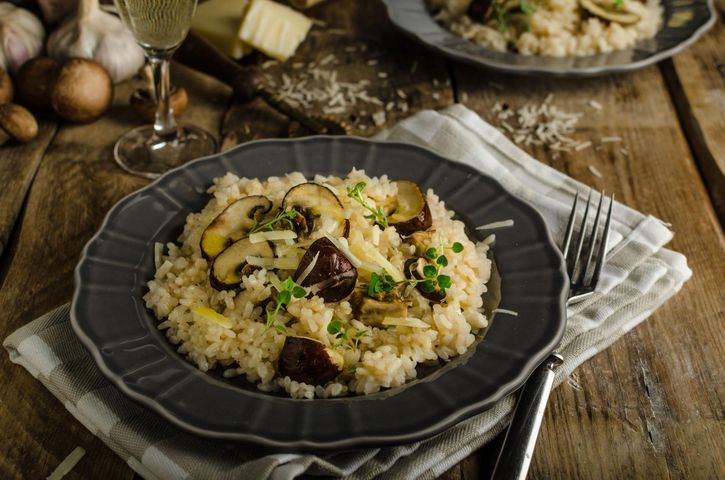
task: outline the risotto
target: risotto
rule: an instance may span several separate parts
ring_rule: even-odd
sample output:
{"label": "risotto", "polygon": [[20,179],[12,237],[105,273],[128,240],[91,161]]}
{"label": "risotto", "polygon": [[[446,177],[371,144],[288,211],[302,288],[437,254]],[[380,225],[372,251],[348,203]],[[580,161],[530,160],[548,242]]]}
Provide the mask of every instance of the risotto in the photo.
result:
{"label": "risotto", "polygon": [[454,33],[493,50],[516,52],[525,55],[540,55],[557,57],[590,55],[600,53],[606,53],[631,47],[639,40],[652,38],[661,26],[663,9],[659,0],[428,0],[437,20]]}
{"label": "risotto", "polygon": [[264,180],[240,178],[231,173],[216,179],[208,191],[213,197],[200,212],[189,214],[178,243],[157,244],[156,259],[157,268],[144,299],[179,352],[202,371],[220,368],[225,377],[243,376],[263,391],[285,391],[294,398],[331,397],[352,394],[366,394],[401,385],[416,377],[417,365],[446,361],[465,352],[474,342],[476,332],[488,324],[481,303],[490,273],[487,243],[469,240],[462,224],[431,189],[423,193],[414,182],[367,176],[364,171],[354,169],[344,178],[318,175],[310,181],[297,172]]}

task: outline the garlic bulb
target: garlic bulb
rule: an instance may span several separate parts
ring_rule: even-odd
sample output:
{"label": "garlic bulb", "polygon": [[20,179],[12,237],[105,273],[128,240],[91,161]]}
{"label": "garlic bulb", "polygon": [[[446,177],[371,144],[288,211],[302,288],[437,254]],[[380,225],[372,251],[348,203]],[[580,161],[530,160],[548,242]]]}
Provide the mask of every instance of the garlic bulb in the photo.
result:
{"label": "garlic bulb", "polygon": [[7,2],[1,2],[0,7],[0,67],[14,73],[28,60],[39,55],[42,49],[45,32],[43,26],[37,17],[30,12]]}
{"label": "garlic bulb", "polygon": [[64,22],[49,38],[47,47],[49,56],[62,61],[68,58],[77,57],[92,59],[103,65],[110,74],[115,84],[132,76],[140,69],[144,62],[143,52],[128,29],[122,24],[120,19],[100,9],[98,0],[80,0],[77,14]]}

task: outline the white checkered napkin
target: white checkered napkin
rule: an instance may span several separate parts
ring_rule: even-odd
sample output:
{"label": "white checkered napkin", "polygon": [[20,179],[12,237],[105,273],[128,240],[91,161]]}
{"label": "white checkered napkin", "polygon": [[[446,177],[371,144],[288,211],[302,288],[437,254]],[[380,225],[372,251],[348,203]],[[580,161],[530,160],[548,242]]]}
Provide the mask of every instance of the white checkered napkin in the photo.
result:
{"label": "white checkered napkin", "polygon": [[[203,478],[226,479],[292,479],[304,473],[310,475],[343,476],[355,479],[371,479],[384,473],[384,479],[435,478],[504,429],[514,403],[513,395],[502,400],[489,410],[463,422],[427,441],[403,446],[322,455],[274,454],[246,446],[224,444],[187,434],[171,425],[157,415],[129,400],[105,379],[73,333],[66,305],[22,327],[7,338],[4,343],[12,361],[23,366],[49,389],[78,420],[126,461],[130,467],[147,479]],[[571,309],[561,349],[566,360],[556,379],[557,385],[583,362],[603,349],[647,317],[661,304],[676,293],[691,274],[683,255],[661,248],[673,234],[658,220],[616,203],[613,215],[612,249],[597,294]],[[431,111],[421,112],[379,135],[380,139],[408,142],[424,146],[454,160],[466,163],[500,180],[508,190],[530,202],[544,215],[554,235],[559,239],[566,224],[574,193],[587,191],[585,186],[531,158],[470,110],[457,104],[439,113]]]}

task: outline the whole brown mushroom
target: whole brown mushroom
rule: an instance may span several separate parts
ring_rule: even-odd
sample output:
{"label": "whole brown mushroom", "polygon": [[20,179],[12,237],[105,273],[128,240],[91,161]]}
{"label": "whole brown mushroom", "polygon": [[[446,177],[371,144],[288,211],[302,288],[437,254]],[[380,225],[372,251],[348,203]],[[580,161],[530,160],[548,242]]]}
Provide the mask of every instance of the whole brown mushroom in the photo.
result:
{"label": "whole brown mushroom", "polygon": [[[157,103],[148,90],[144,89],[138,89],[130,96],[130,104],[135,113],[143,120],[150,123],[154,122],[157,108]],[[186,91],[183,87],[178,87],[172,86],[170,93],[171,110],[176,118],[184,112],[188,104],[188,97]]]}
{"label": "whole brown mushroom", "polygon": [[37,136],[38,130],[38,125],[32,114],[26,109],[19,105],[11,103],[0,105],[0,146],[11,138],[23,143],[30,141]]}
{"label": "whole brown mushroom", "polygon": [[0,68],[0,104],[3,104],[11,102],[13,98],[13,86],[12,81],[8,73],[4,69]]}
{"label": "whole brown mushroom", "polygon": [[59,70],[58,75],[50,90],[50,98],[52,107],[63,119],[76,123],[87,123],[96,120],[107,111],[113,101],[113,83],[110,75],[103,66],[92,60],[77,58],[72,58],[62,64]]}
{"label": "whole brown mushroom", "polygon": [[50,88],[56,79],[60,65],[56,60],[46,57],[37,57],[23,64],[17,75],[17,96],[19,102],[31,109],[46,110],[51,108],[50,95]]}

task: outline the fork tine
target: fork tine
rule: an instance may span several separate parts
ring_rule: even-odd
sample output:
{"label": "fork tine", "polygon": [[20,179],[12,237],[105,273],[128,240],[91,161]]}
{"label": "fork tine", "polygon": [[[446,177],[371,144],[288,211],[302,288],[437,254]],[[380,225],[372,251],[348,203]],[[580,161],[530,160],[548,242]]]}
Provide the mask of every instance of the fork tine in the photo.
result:
{"label": "fork tine", "polygon": [[567,258],[570,246],[573,233],[576,215],[576,211],[579,197],[578,191],[575,196],[575,197],[571,211],[566,229],[563,247],[562,252],[565,259]]}
{"label": "fork tine", "polygon": [[592,191],[590,190],[588,196],[581,227],[579,232],[579,236],[577,242],[577,246],[574,257],[574,261],[571,264],[571,268],[569,272],[570,280],[573,280],[577,267],[579,263],[579,259],[583,245],[584,240],[586,235],[586,231],[588,224],[588,213],[590,208],[591,202]]}
{"label": "fork tine", "polygon": [[591,235],[588,244],[588,250],[586,262],[580,272],[579,282],[583,284],[586,279],[586,274],[589,269],[595,248],[598,235],[600,216],[605,195],[604,190],[600,194],[600,200],[597,209]]}
{"label": "fork tine", "polygon": [[610,227],[614,200],[614,193],[610,197],[610,203],[600,245],[594,272],[590,284],[595,288],[598,283],[601,271],[606,259],[607,245],[610,231]]}

